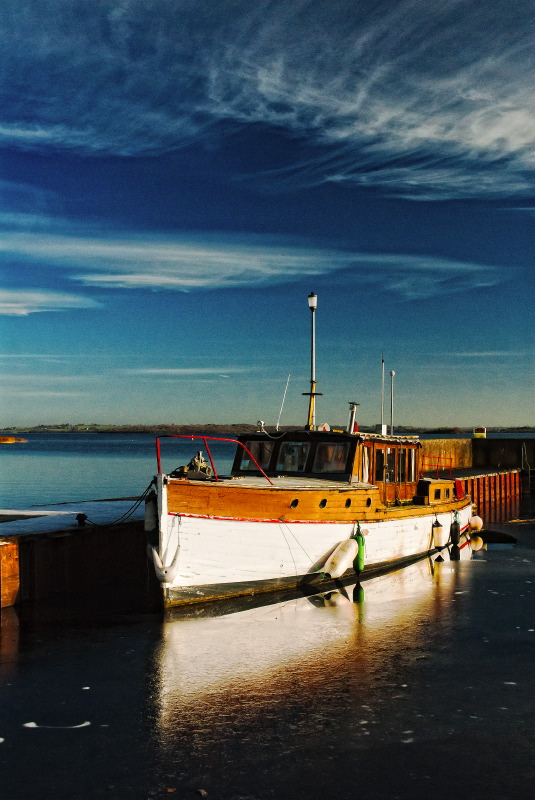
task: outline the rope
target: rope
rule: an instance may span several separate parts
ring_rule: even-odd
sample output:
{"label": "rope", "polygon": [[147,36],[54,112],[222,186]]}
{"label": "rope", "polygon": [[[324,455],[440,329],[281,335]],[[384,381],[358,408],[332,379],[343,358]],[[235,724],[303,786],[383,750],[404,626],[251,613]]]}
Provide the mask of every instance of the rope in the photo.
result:
{"label": "rope", "polygon": [[120,524],[130,518],[145,499],[151,491],[153,484],[152,480],[151,482],[141,495],[135,502],[132,507],[115,520],[108,523],[97,523],[87,518],[86,518],[84,522],[90,525],[101,527],[109,527]]}
{"label": "rope", "polygon": [[285,534],[284,530],[283,526],[282,528],[283,523],[281,523],[281,531],[286,544],[293,562],[294,568],[294,573],[297,578],[297,568],[295,560],[290,546]]}
{"label": "rope", "polygon": [[[293,532],[286,521],[281,520],[280,522],[281,526],[285,525],[287,529],[289,534],[292,536],[312,565],[315,563],[314,561],[305,549],[297,537]],[[288,546],[291,554],[291,550],[285,536],[284,537],[286,542]],[[284,536],[284,531],[282,531],[282,532]],[[293,560],[293,553],[292,558]],[[295,560],[294,563],[295,566]]]}

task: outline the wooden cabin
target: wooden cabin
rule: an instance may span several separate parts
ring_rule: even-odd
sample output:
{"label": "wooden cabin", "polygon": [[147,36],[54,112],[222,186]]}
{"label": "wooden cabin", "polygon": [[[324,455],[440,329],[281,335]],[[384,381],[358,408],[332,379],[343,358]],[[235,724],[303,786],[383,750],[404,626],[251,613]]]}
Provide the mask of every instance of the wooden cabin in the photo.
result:
{"label": "wooden cabin", "polygon": [[[382,502],[387,505],[414,502],[418,492],[420,443],[416,437],[400,436],[385,436],[378,434],[351,434],[346,432],[299,430],[272,436],[262,433],[241,436],[240,440],[268,476],[295,476],[326,479],[354,484],[359,483],[370,484],[378,486]],[[238,448],[232,470],[233,477],[258,474],[256,465],[243,448]]]}

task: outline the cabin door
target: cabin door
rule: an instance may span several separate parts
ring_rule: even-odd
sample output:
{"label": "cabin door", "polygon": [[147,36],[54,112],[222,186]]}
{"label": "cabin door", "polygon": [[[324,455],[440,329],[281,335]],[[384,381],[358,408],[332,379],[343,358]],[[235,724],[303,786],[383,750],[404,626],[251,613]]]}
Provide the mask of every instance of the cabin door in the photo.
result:
{"label": "cabin door", "polygon": [[386,447],[385,489],[385,497],[387,502],[394,503],[399,492],[399,484],[396,466],[396,448],[392,447]]}
{"label": "cabin door", "polygon": [[387,484],[387,469],[386,448],[382,446],[374,448],[374,483],[379,487],[382,501],[386,502]]}

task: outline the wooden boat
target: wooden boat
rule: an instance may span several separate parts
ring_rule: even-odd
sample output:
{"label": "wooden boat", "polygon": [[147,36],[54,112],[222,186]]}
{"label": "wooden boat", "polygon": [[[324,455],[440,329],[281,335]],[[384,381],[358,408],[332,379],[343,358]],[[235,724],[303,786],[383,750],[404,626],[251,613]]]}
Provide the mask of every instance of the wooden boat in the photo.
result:
{"label": "wooden boat", "polygon": [[[271,434],[264,430],[233,439],[202,436],[157,437],[158,473],[146,502],[145,526],[149,542],[148,551],[161,584],[165,606],[207,601],[301,586],[321,586],[323,582],[389,566],[401,565],[414,557],[432,553],[450,543],[457,545],[462,534],[482,526],[480,518],[472,516],[472,503],[459,481],[426,477],[420,474],[420,443],[417,437],[359,433],[355,424],[355,403],[351,403],[347,430],[316,430],[314,408],[316,394],[315,371],[312,367],[308,422],[303,429]],[[166,474],[161,467],[161,438],[202,439],[210,463],[206,463],[200,450],[188,465]],[[212,441],[233,442],[237,448],[230,476],[219,476],[210,447]]]}

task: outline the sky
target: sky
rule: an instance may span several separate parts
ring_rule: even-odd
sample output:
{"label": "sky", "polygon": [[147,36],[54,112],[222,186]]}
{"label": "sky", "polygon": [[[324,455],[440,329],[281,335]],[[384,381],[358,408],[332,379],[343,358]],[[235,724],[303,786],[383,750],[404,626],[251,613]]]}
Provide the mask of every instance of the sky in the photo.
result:
{"label": "sky", "polygon": [[0,427],[61,423],[178,424],[243,422],[290,425],[306,423],[310,372],[311,317],[306,295],[316,292],[317,423],[344,424],[350,400],[360,403],[357,419],[366,426],[381,422],[381,356],[386,368],[385,422],[390,423],[390,370],[394,371],[394,424],[416,426],[535,425],[534,379],[535,127],[535,0],[199,0],[1,0],[0,17]]}

